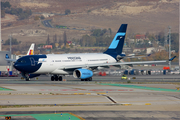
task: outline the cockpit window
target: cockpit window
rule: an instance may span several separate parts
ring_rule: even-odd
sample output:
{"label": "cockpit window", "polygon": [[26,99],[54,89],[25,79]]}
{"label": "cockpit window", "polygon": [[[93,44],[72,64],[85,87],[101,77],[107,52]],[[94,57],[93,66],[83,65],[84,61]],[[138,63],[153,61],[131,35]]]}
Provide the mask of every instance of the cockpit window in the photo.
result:
{"label": "cockpit window", "polygon": [[24,60],[19,60],[16,62],[21,63],[26,63],[26,61]]}

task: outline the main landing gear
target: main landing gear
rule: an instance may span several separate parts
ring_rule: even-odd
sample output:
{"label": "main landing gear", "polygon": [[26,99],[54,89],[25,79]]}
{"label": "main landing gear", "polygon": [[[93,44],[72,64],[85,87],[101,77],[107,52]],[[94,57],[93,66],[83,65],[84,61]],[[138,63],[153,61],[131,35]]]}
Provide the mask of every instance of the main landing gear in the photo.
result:
{"label": "main landing gear", "polygon": [[84,79],[81,79],[81,81],[92,81],[92,77]]}
{"label": "main landing gear", "polygon": [[57,81],[60,80],[58,81],[62,81],[63,77],[62,79],[62,76],[54,75],[52,76],[51,77],[51,81],[55,81],[53,80]]}

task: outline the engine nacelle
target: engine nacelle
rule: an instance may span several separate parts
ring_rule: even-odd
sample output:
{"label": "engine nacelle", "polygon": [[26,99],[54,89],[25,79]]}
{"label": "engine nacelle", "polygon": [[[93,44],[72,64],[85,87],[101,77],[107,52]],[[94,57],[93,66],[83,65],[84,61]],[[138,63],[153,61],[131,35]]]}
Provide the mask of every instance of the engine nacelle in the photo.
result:
{"label": "engine nacelle", "polygon": [[74,70],[73,74],[74,78],[84,79],[89,78],[93,76],[93,72],[91,70],[85,69],[78,69]]}

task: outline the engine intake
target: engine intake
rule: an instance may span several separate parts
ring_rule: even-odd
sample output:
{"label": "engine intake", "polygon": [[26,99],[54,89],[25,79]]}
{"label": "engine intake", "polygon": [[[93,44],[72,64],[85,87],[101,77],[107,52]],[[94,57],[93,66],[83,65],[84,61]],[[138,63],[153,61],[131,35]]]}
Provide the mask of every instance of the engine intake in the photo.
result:
{"label": "engine intake", "polygon": [[84,79],[89,78],[93,76],[93,72],[91,70],[85,69],[78,69],[74,70],[73,74],[74,78]]}

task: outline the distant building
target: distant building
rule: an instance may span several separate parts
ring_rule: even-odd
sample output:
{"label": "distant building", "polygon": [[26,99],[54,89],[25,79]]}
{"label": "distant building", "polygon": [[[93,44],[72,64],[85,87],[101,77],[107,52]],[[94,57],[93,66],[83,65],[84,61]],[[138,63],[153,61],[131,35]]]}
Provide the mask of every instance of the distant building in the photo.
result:
{"label": "distant building", "polygon": [[128,42],[131,44],[135,42],[135,39],[128,39]]}
{"label": "distant building", "polygon": [[144,42],[142,41],[146,40],[146,36],[144,35],[137,34],[135,37],[136,42],[140,41]]}
{"label": "distant building", "polygon": [[162,52],[160,51],[165,50],[165,48],[161,46],[160,46],[156,48],[154,47],[150,47],[146,49],[146,53],[149,54],[153,52]]}
{"label": "distant building", "polygon": [[146,48],[135,48],[133,51],[133,53],[137,53],[142,52],[146,50]]}
{"label": "distant building", "polygon": [[123,50],[123,52],[128,53],[132,53],[132,49],[129,47],[124,47]]}
{"label": "distant building", "polygon": [[72,41],[67,41],[68,45],[71,45],[72,43]]}
{"label": "distant building", "polygon": [[135,36],[135,39],[145,39],[147,37],[145,35],[141,35],[139,34]]}
{"label": "distant building", "polygon": [[149,53],[155,52],[156,48],[155,50],[155,47],[149,47],[148,49],[147,47],[146,54],[151,54]]}
{"label": "distant building", "polygon": [[41,14],[46,18],[49,17],[54,16],[54,14],[46,13]]}
{"label": "distant building", "polygon": [[46,49],[52,49],[52,45],[44,45],[43,48]]}

